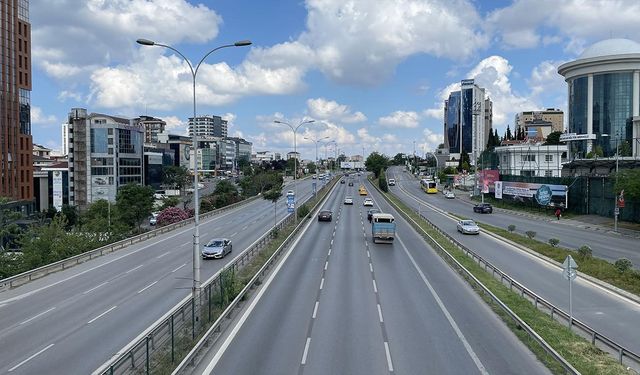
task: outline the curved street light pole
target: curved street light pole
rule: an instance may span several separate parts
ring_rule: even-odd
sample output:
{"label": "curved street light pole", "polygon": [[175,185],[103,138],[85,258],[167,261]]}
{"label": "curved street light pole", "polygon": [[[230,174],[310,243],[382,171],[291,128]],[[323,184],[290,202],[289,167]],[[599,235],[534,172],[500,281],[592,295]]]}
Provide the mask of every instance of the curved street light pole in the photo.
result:
{"label": "curved street light pole", "polygon": [[194,224],[193,247],[193,277],[192,294],[195,302],[197,302],[200,292],[201,285],[200,270],[199,237],[199,193],[198,184],[199,180],[198,175],[197,149],[198,147],[196,125],[196,77],[200,66],[209,55],[218,50],[223,48],[245,46],[251,45],[252,42],[248,40],[243,40],[230,44],[219,46],[209,51],[198,63],[194,69],[190,61],[179,51],[173,47],[168,45],[159,43],[146,39],[138,39],[136,43],[146,46],[157,46],[166,48],[173,51],[183,58],[189,67],[192,75],[193,101],[193,130],[192,143],[194,170]]}
{"label": "curved street light pole", "polygon": [[297,213],[298,207],[297,205],[298,193],[296,181],[297,169],[297,146],[296,137],[297,131],[301,126],[305,124],[314,123],[316,120],[311,120],[303,121],[296,126],[295,127],[289,123],[283,121],[275,120],[274,119],[274,123],[286,125],[290,127],[293,133],[294,137],[294,169],[293,173],[295,194],[294,209],[294,222],[298,223],[297,222]]}

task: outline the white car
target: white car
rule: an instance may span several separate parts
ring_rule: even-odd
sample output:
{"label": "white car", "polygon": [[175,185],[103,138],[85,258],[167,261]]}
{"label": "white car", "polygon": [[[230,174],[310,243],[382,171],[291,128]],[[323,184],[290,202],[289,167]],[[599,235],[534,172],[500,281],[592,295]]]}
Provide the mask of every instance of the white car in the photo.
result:
{"label": "white car", "polygon": [[476,223],[472,220],[460,220],[457,224],[457,230],[463,234],[479,234],[480,230],[480,229]]}
{"label": "white car", "polygon": [[157,223],[157,221],[158,213],[152,213],[150,219],[149,218],[149,223],[151,226],[155,226]]}
{"label": "white car", "polygon": [[346,198],[345,196],[344,203],[346,205],[353,205],[353,198],[351,196],[347,196]]}
{"label": "white car", "polygon": [[363,201],[363,206],[368,206],[373,207],[374,205],[373,200],[370,198],[365,198]]}
{"label": "white car", "polygon": [[454,199],[455,197],[455,196],[454,192],[450,191],[449,191],[445,194],[445,198],[450,199]]}
{"label": "white car", "polygon": [[295,195],[294,191],[292,190],[288,190],[286,194],[287,196],[291,196]]}
{"label": "white car", "polygon": [[388,185],[391,186],[395,186],[396,182],[395,183],[395,179],[391,178],[388,181]]}

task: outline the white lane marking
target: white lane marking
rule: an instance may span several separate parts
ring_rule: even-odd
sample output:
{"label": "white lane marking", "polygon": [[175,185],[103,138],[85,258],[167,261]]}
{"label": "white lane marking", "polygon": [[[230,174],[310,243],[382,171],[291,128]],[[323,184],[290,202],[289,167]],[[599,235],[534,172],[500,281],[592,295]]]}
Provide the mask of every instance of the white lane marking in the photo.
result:
{"label": "white lane marking", "polygon": [[8,372],[11,372],[18,368],[24,364],[37,356],[47,350],[51,347],[55,345],[53,343],[49,345],[31,356],[21,362],[15,366],[9,369]]}
{"label": "white lane marking", "polygon": [[334,240],[332,238],[331,242],[331,246],[333,246],[333,244]]}
{"label": "white lane marking", "polygon": [[319,306],[319,301],[316,301],[315,303],[314,310],[312,316],[313,319],[315,319],[317,315],[317,311]]}
{"label": "white lane marking", "polygon": [[186,263],[183,264],[175,269],[170,272],[173,273],[174,273],[183,267],[186,266]]}
{"label": "white lane marking", "polygon": [[[273,280],[277,276],[279,271],[286,262],[288,258],[292,253],[294,249],[302,238],[300,235],[294,242],[287,252],[266,281],[244,313],[220,347],[213,358],[206,367],[202,374],[211,374],[216,365],[248,318],[264,294],[268,289]],[[303,234],[314,221],[310,220],[302,231]],[[322,280],[321,287],[324,281],[324,277]]]}
{"label": "white lane marking", "polygon": [[49,312],[55,309],[57,307],[53,307],[36,315],[31,318],[28,319],[18,324],[21,325],[25,324]]}
{"label": "white lane marking", "polygon": [[166,252],[156,257],[156,259],[159,259],[169,254],[171,252],[169,251]]}
{"label": "white lane marking", "polygon": [[369,250],[367,250],[367,255],[369,259],[371,257],[370,254]]}
{"label": "white lane marking", "polygon": [[377,304],[377,307],[379,315],[379,319],[380,323],[384,323],[383,317],[380,304]]}
{"label": "white lane marking", "polygon": [[137,294],[139,294],[156,284],[159,280],[157,280],[153,282],[147,286],[137,292]]}
{"label": "white lane marking", "polygon": [[247,229],[249,227],[246,225],[245,226],[244,225],[242,229],[243,231]]}
{"label": "white lane marking", "polygon": [[142,265],[141,265],[134,267],[134,268],[127,271],[124,273],[126,274],[130,273],[144,266]]}
{"label": "white lane marking", "polygon": [[369,263],[369,267],[372,274],[374,272],[373,269],[372,265],[373,264]]}
{"label": "white lane marking", "polygon": [[87,294],[109,283],[106,281],[102,283],[82,293],[86,295]]}
{"label": "white lane marking", "polygon": [[389,348],[388,342],[385,341],[384,343],[388,368],[389,371],[392,372],[394,371]]}
{"label": "white lane marking", "polygon": [[324,270],[326,271],[328,267],[328,261],[325,262]]}
{"label": "white lane marking", "polygon": [[188,241],[190,242],[183,243],[181,246],[181,247],[186,246],[193,243],[191,242],[193,241]]}
{"label": "white lane marking", "polygon": [[118,307],[116,306],[114,306],[109,309],[96,317],[87,322],[87,324],[90,324],[102,317],[116,308]]}
{"label": "white lane marking", "polygon": [[307,337],[305,346],[301,362],[301,365],[305,365],[306,363],[308,351],[310,344],[311,338],[309,337]]}
{"label": "white lane marking", "polygon": [[235,237],[236,236],[238,232],[234,232],[234,233],[229,236],[231,237]]}
{"label": "white lane marking", "polygon": [[415,261],[415,260],[409,252],[400,237],[401,236],[396,236],[403,249],[411,261],[414,267],[419,274],[423,281],[430,291],[435,300],[451,326],[474,362],[480,373],[487,375],[489,374],[461,331],[447,309],[437,293]]}
{"label": "white lane marking", "polygon": [[321,281],[320,288],[318,289],[322,290],[323,288],[324,282],[324,278],[322,278]]}
{"label": "white lane marking", "polygon": [[376,281],[374,280],[372,280],[373,283],[374,293],[378,293]]}
{"label": "white lane marking", "polygon": [[331,254],[332,249],[330,248],[328,252],[328,255],[332,255]]}

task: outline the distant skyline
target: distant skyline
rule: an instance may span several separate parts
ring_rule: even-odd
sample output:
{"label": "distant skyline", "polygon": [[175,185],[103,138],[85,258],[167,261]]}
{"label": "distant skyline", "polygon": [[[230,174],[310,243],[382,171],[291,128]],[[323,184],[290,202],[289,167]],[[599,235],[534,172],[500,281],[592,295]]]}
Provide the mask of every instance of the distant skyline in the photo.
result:
{"label": "distant skyline", "polygon": [[459,89],[460,79],[474,78],[493,102],[493,125],[502,136],[508,124],[513,131],[515,112],[558,108],[566,112],[567,87],[556,66],[574,59],[589,45],[608,38],[636,38],[640,31],[640,4],[636,1],[523,0],[519,1],[319,0],[291,1],[211,0],[196,2],[180,0],[82,1],[60,1],[30,0],[30,20],[32,27],[32,130],[34,143],[61,150],[61,126],[71,108],[80,107],[96,112],[133,118],[143,114],[164,119],[171,134],[186,134],[188,118],[192,115],[191,76],[184,61],[168,49],[136,45],[138,37],[172,45],[196,64],[210,49],[242,39],[252,40],[253,46],[222,49],[209,56],[198,74],[197,97],[198,115],[219,115],[229,121],[229,136],[240,136],[253,143],[254,150],[270,150],[285,154],[293,150],[292,132],[288,127],[272,123],[275,119],[296,124],[307,118],[317,122],[298,132],[298,150],[303,158],[314,159],[316,145],[302,137],[330,137],[348,155],[376,150],[391,156],[399,152],[412,153],[415,140],[417,153],[434,150],[443,140],[443,102],[453,90]]}

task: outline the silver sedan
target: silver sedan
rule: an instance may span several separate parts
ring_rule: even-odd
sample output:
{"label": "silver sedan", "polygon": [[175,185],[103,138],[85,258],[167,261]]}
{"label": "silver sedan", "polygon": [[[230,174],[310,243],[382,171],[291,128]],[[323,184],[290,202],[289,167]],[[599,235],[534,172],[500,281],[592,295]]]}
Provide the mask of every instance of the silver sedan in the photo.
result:
{"label": "silver sedan", "polygon": [[460,232],[464,234],[479,234],[480,230],[480,229],[476,223],[472,220],[460,220],[457,224],[457,228],[458,232]]}

